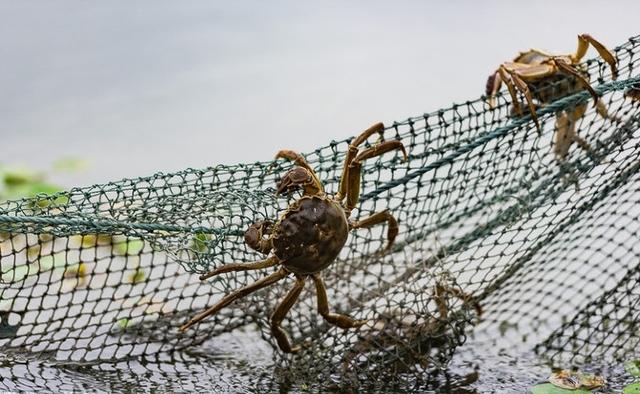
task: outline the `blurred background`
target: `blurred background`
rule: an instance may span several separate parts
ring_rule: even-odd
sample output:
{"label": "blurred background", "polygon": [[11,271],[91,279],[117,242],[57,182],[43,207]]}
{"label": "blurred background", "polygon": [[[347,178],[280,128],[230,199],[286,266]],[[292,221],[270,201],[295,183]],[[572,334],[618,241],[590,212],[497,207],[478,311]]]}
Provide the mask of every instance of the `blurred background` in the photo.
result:
{"label": "blurred background", "polygon": [[[278,149],[289,148],[304,152],[353,135],[377,121],[394,122],[482,95],[487,77],[503,61],[512,59],[519,51],[534,47],[564,54],[575,51],[578,33],[588,32],[611,48],[638,34],[639,1],[604,2],[600,1],[479,2],[469,1],[450,2],[399,1],[327,1],[320,3],[286,1],[198,2],[64,2],[0,2],[0,163],[47,173],[53,182],[69,187],[196,167],[269,160]],[[66,166],[83,170],[67,172],[51,170]],[[597,56],[593,49],[587,57]]]}

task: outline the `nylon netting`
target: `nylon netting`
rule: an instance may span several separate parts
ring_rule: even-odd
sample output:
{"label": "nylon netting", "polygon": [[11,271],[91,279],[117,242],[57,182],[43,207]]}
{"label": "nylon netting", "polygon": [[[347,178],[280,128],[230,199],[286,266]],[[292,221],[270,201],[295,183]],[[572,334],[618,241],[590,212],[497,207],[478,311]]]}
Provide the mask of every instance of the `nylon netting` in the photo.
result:
{"label": "nylon netting", "polygon": [[[613,82],[607,65],[600,59],[587,60],[585,67],[610,116],[602,118],[591,105],[575,127],[592,148],[587,152],[574,144],[564,161],[552,154],[557,114],[591,101],[586,90],[572,94],[538,109],[542,130],[538,134],[529,116],[514,117],[508,94],[499,95],[496,108],[490,108],[482,98],[392,124],[364,146],[384,140],[402,140],[410,155],[406,163],[394,152],[364,163],[360,204],[351,216],[355,219],[388,208],[400,222],[400,232],[392,252],[380,256],[385,227],[353,231],[336,262],[324,272],[331,309],[371,322],[358,329],[343,330],[326,324],[316,311],[315,290],[308,284],[283,324],[295,342],[305,346],[295,357],[274,351],[275,362],[310,384],[398,382],[444,368],[477,323],[488,329],[509,322],[536,333],[538,349],[552,357],[567,357],[572,360],[623,358],[639,346],[640,300],[640,103],[633,98],[639,83],[640,36],[613,50],[619,62],[619,78]],[[124,359],[193,347],[214,336],[232,334],[242,326],[257,327],[263,339],[277,349],[269,327],[269,315],[293,284],[285,280],[236,302],[183,334],[178,329],[188,318],[236,288],[263,277],[269,270],[229,273],[201,283],[197,275],[225,263],[259,261],[262,257],[245,245],[242,235],[248,226],[258,220],[277,218],[297,196],[275,197],[274,185],[292,164],[280,161],[196,169],[73,189],[59,194],[7,202],[0,204],[0,348],[57,360],[84,362]],[[332,143],[306,155],[329,192],[336,192],[348,140]],[[470,298],[445,293],[438,303],[434,294],[437,285],[445,285]],[[480,304],[484,313],[479,316],[471,299]]]}

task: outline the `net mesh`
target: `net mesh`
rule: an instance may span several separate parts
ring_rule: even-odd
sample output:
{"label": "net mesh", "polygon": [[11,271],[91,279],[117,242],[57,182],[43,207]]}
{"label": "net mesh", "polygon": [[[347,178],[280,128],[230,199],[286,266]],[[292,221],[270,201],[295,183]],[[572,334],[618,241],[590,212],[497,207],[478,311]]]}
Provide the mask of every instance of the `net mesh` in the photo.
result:
{"label": "net mesh", "polygon": [[[444,368],[471,328],[478,324],[487,329],[510,323],[529,329],[544,354],[576,360],[623,357],[638,347],[640,256],[639,162],[640,141],[639,66],[640,36],[612,50],[619,61],[619,79],[612,81],[608,65],[598,58],[585,62],[585,69],[609,114],[603,117],[591,104],[575,126],[591,149],[585,150],[573,144],[564,160],[553,154],[557,117],[590,103],[588,91],[576,91],[539,109],[541,132],[537,133],[530,116],[515,117],[508,95],[499,95],[493,109],[481,98],[391,125],[362,146],[366,147],[382,141],[402,140],[410,159],[392,152],[363,164],[360,202],[351,218],[361,218],[388,208],[398,220],[401,228],[394,247],[387,255],[378,253],[385,243],[385,226],[353,231],[336,261],[323,272],[331,309],[369,322],[358,329],[345,330],[328,325],[316,312],[315,290],[308,284],[283,323],[295,343],[303,343],[303,351],[293,356],[274,351],[275,362],[306,382],[398,382]],[[184,334],[177,329],[190,318],[228,293],[273,271],[267,270],[230,273],[201,282],[197,275],[229,262],[248,262],[263,259],[243,242],[244,230],[257,220],[276,219],[298,196],[276,197],[274,185],[292,164],[279,161],[188,170],[74,189],[58,194],[5,202],[0,205],[0,348],[7,352],[15,349],[56,360],[88,362],[171,352],[252,325],[275,350],[268,317],[293,284],[290,278],[235,302]],[[330,194],[336,192],[349,140],[335,142],[305,155]]]}

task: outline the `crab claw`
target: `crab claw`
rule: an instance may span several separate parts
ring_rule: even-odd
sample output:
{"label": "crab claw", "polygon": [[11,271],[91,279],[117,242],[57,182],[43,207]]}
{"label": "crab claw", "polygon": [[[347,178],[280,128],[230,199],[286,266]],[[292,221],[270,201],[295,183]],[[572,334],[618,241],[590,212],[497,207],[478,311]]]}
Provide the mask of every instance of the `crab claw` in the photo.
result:
{"label": "crab claw", "polygon": [[264,237],[270,235],[273,222],[269,220],[262,220],[254,223],[245,231],[244,235],[244,239],[246,244],[253,249],[261,252],[267,254],[271,249],[271,245],[268,239]]}
{"label": "crab claw", "polygon": [[485,89],[485,93],[490,108],[495,108],[496,104],[496,94],[500,89],[502,82],[501,78],[498,71],[496,71],[489,76],[486,83]]}
{"label": "crab claw", "polygon": [[305,195],[314,195],[320,193],[321,191],[318,187],[313,176],[307,169],[300,167],[294,167],[287,172],[278,183],[276,193],[278,195],[285,194],[289,194],[301,188],[304,190]]}

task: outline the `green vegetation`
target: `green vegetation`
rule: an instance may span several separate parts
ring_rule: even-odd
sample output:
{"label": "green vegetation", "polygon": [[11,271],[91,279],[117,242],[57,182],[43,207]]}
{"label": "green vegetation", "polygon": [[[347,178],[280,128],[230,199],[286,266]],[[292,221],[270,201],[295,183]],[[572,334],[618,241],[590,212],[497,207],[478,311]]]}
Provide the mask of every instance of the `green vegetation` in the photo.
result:
{"label": "green vegetation", "polygon": [[[0,201],[33,197],[40,195],[50,195],[63,191],[62,187],[47,180],[51,177],[49,173],[35,171],[31,169],[4,165],[0,165]],[[63,158],[53,163],[53,172],[56,173],[84,171],[88,166],[88,161],[75,158]],[[66,203],[66,197],[62,196],[53,202],[57,204],[62,204]]]}

